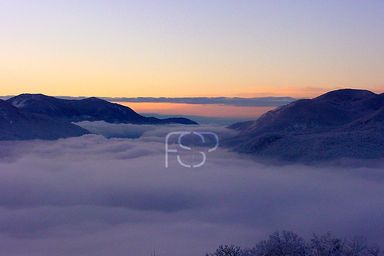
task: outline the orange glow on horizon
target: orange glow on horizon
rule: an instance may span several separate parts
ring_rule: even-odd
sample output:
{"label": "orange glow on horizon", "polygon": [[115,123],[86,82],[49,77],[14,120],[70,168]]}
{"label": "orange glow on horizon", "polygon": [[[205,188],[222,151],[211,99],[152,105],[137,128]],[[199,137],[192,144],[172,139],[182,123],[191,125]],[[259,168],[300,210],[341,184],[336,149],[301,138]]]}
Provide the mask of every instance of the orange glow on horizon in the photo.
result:
{"label": "orange glow on horizon", "polygon": [[215,117],[220,117],[227,118],[231,117],[246,118],[253,118],[257,117],[270,110],[274,109],[274,107],[253,107],[235,106],[216,104],[197,104],[175,103],[148,103],[126,102],[115,102],[117,103],[131,108],[137,112],[145,114],[154,114],[152,113],[167,115],[179,115],[183,116],[188,115],[194,116]]}

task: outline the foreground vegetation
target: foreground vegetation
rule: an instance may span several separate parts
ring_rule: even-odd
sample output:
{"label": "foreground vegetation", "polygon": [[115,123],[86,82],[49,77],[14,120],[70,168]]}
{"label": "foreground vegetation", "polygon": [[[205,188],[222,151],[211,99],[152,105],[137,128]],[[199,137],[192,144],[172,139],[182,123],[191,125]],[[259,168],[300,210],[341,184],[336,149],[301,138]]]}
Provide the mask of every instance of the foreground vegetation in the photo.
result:
{"label": "foreground vegetation", "polygon": [[349,239],[351,240],[337,238],[328,233],[320,236],[314,234],[311,239],[306,240],[294,233],[286,231],[281,232],[276,232],[270,235],[268,239],[258,242],[254,247],[245,249],[232,245],[222,245],[213,253],[206,254],[206,256],[376,256],[381,255],[380,251],[378,247],[368,245],[365,239],[361,238]]}

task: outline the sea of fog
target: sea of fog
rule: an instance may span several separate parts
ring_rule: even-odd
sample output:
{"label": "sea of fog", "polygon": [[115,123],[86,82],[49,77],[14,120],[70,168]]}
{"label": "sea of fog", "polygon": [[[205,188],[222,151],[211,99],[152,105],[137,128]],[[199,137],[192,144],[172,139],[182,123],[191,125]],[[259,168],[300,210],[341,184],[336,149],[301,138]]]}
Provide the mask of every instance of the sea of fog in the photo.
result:
{"label": "sea of fog", "polygon": [[[331,232],[341,237],[364,236],[371,242],[384,246],[384,202],[384,170],[378,167],[313,167],[301,165],[281,165],[261,164],[245,156],[221,148],[208,154],[206,163],[200,168],[193,169],[180,167],[174,154],[170,154],[169,168],[165,168],[164,138],[168,132],[183,129],[183,126],[164,126],[160,127],[127,125],[108,125],[104,123],[82,123],[87,127],[107,136],[93,135],[53,141],[0,142],[0,246],[2,255],[57,256],[78,256],[82,255],[103,256],[149,256],[155,250],[157,255],[178,256],[197,256],[213,250],[223,243],[236,244],[247,247],[274,231],[281,230],[291,230],[305,237],[315,233]],[[214,131],[223,136],[231,132],[220,126],[211,127],[203,126],[198,129]],[[128,137],[141,137],[134,140]]]}

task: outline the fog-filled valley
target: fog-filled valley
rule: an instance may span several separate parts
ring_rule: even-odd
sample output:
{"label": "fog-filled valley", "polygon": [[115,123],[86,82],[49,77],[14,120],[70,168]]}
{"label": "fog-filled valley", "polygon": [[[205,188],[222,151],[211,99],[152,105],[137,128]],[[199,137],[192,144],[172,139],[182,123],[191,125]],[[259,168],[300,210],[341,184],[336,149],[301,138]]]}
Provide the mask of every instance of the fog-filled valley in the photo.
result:
{"label": "fog-filled valley", "polygon": [[[84,124],[109,137],[129,137],[133,134],[141,134],[139,139],[115,138],[106,138],[100,135],[90,135],[53,141],[0,141],[0,227],[0,246],[4,255],[57,255],[151,255],[155,249],[158,255],[202,255],[215,249],[221,244],[235,244],[248,247],[276,230],[291,230],[309,238],[314,233],[330,232],[341,237],[364,236],[371,242],[383,246],[383,205],[384,183],[383,163],[377,161],[371,165],[366,162],[357,167],[356,163],[342,167],[260,163],[246,155],[231,152],[224,148],[208,153],[205,165],[195,169],[181,167],[176,160],[176,154],[169,153],[169,169],[164,166],[164,135],[171,131],[183,129],[183,126],[154,126],[126,125],[122,127],[90,122]],[[200,130],[210,130],[218,133],[221,137],[230,136],[231,131],[219,126],[213,127],[201,126]]]}

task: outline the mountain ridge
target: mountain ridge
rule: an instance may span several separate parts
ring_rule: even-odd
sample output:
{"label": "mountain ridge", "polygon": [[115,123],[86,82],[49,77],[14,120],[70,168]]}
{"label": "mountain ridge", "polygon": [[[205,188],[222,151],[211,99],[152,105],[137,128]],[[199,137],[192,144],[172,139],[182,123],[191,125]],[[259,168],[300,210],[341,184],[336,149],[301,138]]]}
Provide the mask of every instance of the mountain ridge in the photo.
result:
{"label": "mountain ridge", "polygon": [[91,132],[73,123],[84,121],[103,121],[111,123],[121,123],[144,124],[156,125],[169,124],[178,124],[189,125],[198,123],[186,118],[167,118],[163,119],[152,117],[144,117],[128,107],[113,103],[94,97],[87,98],[79,100],[71,100],[61,99],[41,94],[23,94],[10,98],[5,101],[0,99],[0,140],[27,140],[36,139],[51,140],[85,135]]}
{"label": "mountain ridge", "polygon": [[229,128],[236,130],[240,133],[226,142],[229,147],[236,151],[279,160],[308,162],[346,158],[360,158],[364,159],[379,158],[384,158],[384,141],[383,137],[384,131],[384,94],[378,94],[365,90],[342,89],[329,92],[312,99],[299,100],[265,113],[258,120],[232,124]]}
{"label": "mountain ridge", "polygon": [[153,124],[197,124],[197,123],[189,119],[180,117],[178,118],[169,118],[161,119],[153,117],[146,117],[139,114],[130,108],[119,104],[109,102],[95,97],[91,97],[78,100],[62,99],[41,94],[22,94],[6,100],[7,102],[27,113],[42,114],[54,118],[58,118],[69,122],[92,121],[103,121],[111,123]]}
{"label": "mountain ridge", "polygon": [[17,108],[6,102],[7,101],[0,100],[0,140],[20,140],[41,139],[48,140],[71,137],[80,136],[90,133],[88,131],[76,125],[69,123],[52,119],[46,116],[31,114],[25,114]]}

